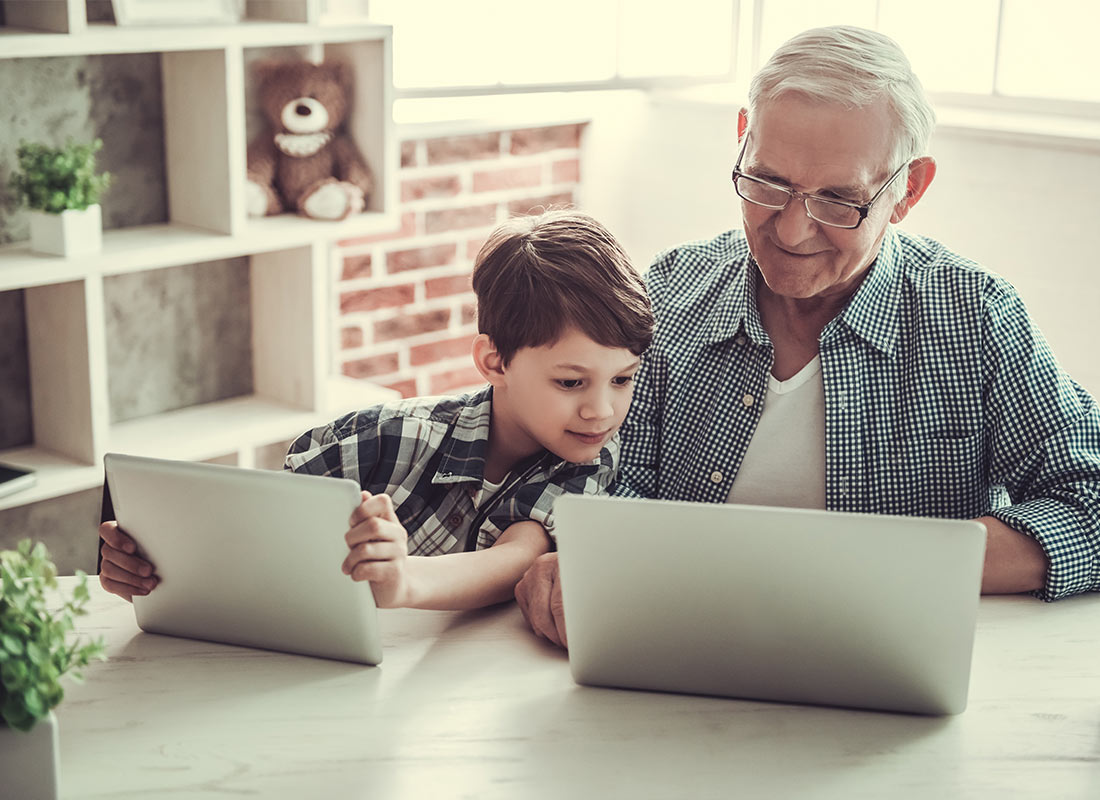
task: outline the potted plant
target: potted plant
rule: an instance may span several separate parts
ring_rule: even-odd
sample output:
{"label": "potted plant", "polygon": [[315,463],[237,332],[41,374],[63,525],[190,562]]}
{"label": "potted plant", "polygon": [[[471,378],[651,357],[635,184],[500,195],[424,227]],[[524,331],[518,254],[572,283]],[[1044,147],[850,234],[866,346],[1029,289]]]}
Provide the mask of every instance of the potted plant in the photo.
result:
{"label": "potted plant", "polygon": [[0,550],[0,768],[4,796],[24,798],[53,798],[57,796],[58,734],[53,709],[63,700],[62,676],[81,680],[79,669],[104,656],[104,641],[69,641],[74,617],[84,614],[90,598],[86,574],[77,570],[78,583],[68,600],[57,595],[56,568],[42,542],[35,545],[28,539],[19,542],[16,550]]}
{"label": "potted plant", "polygon": [[17,151],[19,168],[12,176],[12,185],[19,197],[30,208],[31,249],[36,252],[68,256],[99,252],[102,241],[102,219],[99,198],[110,184],[110,173],[96,174],[96,154],[103,146],[99,138],[90,143],[77,143],[70,139],[63,147],[55,148],[44,144],[22,141]]}

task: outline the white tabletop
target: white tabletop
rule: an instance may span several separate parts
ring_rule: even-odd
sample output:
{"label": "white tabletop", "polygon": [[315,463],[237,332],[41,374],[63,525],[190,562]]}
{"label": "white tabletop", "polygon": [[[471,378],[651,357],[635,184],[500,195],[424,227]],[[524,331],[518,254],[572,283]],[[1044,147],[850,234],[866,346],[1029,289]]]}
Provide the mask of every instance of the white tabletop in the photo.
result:
{"label": "white tabletop", "polygon": [[579,687],[571,680],[566,654],[533,638],[514,604],[473,612],[381,611],[386,656],[379,668],[145,634],[136,627],[131,606],[93,586],[92,615],[78,619],[79,631],[106,637],[110,661],[89,667],[84,685],[70,685],[59,709],[63,798],[223,797],[304,798],[565,798],[613,797],[882,798],[1100,798],[1100,595],[1087,595],[1048,605],[1029,597],[982,598],[967,712],[954,717],[936,718],[688,696]]}

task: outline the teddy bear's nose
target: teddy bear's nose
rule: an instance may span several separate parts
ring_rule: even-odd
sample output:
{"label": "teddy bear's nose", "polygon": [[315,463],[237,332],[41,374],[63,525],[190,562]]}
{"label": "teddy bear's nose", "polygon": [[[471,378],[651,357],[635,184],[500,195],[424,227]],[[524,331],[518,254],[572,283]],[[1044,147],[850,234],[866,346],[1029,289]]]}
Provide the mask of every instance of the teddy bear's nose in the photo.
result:
{"label": "teddy bear's nose", "polygon": [[311,108],[305,104],[299,104],[296,106],[295,113],[299,116],[306,117],[310,115],[312,112]]}

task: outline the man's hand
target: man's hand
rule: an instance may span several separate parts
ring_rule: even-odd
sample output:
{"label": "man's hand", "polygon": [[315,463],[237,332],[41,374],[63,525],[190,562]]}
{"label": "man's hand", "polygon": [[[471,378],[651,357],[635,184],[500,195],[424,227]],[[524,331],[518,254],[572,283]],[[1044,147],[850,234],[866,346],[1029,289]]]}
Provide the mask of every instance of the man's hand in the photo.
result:
{"label": "man's hand", "polygon": [[538,557],[515,587],[516,600],[525,618],[535,633],[562,647],[567,647],[567,641],[561,590],[559,579],[559,566],[557,553],[548,553]]}
{"label": "man's hand", "polygon": [[102,560],[99,577],[101,585],[105,590],[132,602],[133,596],[144,596],[154,589],[159,581],[152,564],[137,554],[137,546],[133,539],[119,528],[116,521],[111,520],[102,523],[99,527],[99,534],[103,542],[101,546]]}
{"label": "man's hand", "polygon": [[343,571],[357,581],[370,581],[376,604],[380,608],[404,607],[411,603],[411,593],[407,571],[408,544],[406,531],[397,518],[391,499],[387,494],[372,495],[364,491],[362,495],[363,501],[353,512],[349,521],[350,530],[344,535],[350,551],[342,564]]}
{"label": "man's hand", "polygon": [[987,541],[981,590],[983,594],[995,594],[1016,593],[1039,590],[1045,585],[1049,561],[1041,545],[1033,538],[1011,528],[996,518],[987,516],[977,519],[987,528]]}

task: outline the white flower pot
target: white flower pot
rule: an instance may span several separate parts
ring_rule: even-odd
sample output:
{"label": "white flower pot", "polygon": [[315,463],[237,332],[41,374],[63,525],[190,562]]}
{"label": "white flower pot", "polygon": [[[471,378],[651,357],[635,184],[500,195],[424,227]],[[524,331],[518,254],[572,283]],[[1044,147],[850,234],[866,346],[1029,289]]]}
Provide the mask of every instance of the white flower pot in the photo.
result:
{"label": "white flower pot", "polygon": [[59,752],[57,719],[52,710],[45,719],[41,719],[28,733],[0,725],[0,795],[21,800],[55,800],[58,796]]}
{"label": "white flower pot", "polygon": [[99,204],[94,204],[83,210],[69,210],[59,213],[50,213],[39,211],[29,211],[31,250],[38,253],[65,256],[77,256],[100,252],[102,245],[102,223],[101,208]]}

